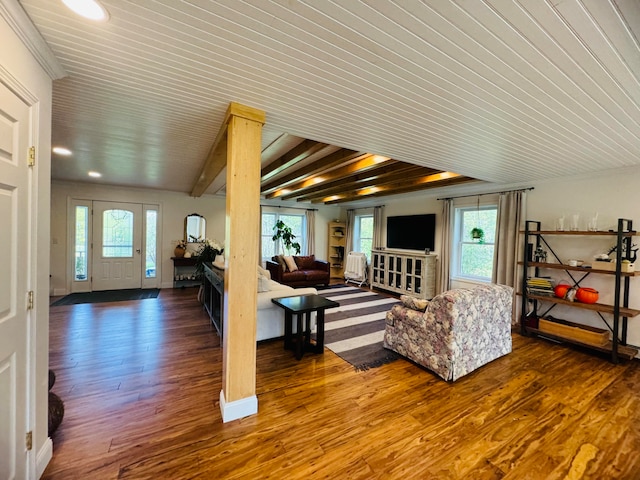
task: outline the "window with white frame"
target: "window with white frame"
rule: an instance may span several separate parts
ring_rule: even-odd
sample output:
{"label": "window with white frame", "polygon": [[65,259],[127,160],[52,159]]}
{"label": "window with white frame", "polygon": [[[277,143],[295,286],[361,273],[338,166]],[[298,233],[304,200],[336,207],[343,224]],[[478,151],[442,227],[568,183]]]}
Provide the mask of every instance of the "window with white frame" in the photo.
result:
{"label": "window with white frame", "polygon": [[[455,209],[454,233],[453,237],[452,274],[453,278],[475,281],[490,282],[494,266],[494,250],[497,213],[497,205],[486,205],[479,207],[463,207]],[[472,235],[473,230],[476,235]]]}
{"label": "window with white frame", "polygon": [[[306,251],[306,218],[305,214],[299,214],[272,212],[263,212],[261,226],[261,255],[263,261],[269,260],[274,256],[278,254],[288,254],[279,240],[274,242],[272,238],[275,233],[274,226],[280,220],[292,229],[292,233],[296,236],[294,241],[299,243],[301,247],[301,254]],[[292,250],[291,255],[296,253]]]}
{"label": "window with white frame", "polygon": [[365,215],[356,215],[354,220],[354,230],[353,247],[354,251],[363,253],[367,256],[367,260],[370,264],[371,258],[371,253],[373,241],[373,214],[367,214]]}

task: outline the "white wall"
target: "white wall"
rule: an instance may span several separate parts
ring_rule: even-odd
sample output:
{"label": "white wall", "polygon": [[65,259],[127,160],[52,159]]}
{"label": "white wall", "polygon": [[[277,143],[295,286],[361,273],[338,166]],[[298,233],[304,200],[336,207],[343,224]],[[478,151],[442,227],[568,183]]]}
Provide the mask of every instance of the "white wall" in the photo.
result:
{"label": "white wall", "polygon": [[[68,203],[69,199],[98,200],[152,204],[160,204],[161,216],[161,224],[159,228],[161,243],[159,259],[161,288],[171,288],[173,281],[173,264],[171,260],[176,242],[184,237],[184,217],[191,213],[198,213],[206,217],[206,238],[215,239],[222,243],[225,238],[225,214],[226,205],[224,197],[206,195],[196,199],[186,194],[156,190],[119,187],[88,183],[53,182],[51,193],[51,294],[63,295],[70,292],[70,269],[68,260],[70,247],[67,230]],[[338,207],[316,206],[316,258],[326,259],[328,244],[328,223],[339,215],[340,211]],[[282,207],[281,211],[287,211],[287,207],[274,202],[272,208]]]}

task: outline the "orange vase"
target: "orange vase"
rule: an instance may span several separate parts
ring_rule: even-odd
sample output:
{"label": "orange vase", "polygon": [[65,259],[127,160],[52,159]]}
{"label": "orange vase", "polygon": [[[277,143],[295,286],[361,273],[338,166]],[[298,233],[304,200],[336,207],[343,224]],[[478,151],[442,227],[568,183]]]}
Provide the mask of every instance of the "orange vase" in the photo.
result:
{"label": "orange vase", "polygon": [[174,257],[177,258],[183,258],[186,250],[185,248],[182,248],[178,246],[176,246],[174,250]]}

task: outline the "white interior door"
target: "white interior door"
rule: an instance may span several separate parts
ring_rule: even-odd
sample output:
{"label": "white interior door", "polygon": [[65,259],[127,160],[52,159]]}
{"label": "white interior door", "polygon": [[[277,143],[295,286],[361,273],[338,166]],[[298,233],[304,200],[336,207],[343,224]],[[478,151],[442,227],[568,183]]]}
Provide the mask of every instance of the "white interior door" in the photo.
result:
{"label": "white interior door", "polygon": [[92,291],[141,288],[142,282],[142,204],[107,202],[94,201],[93,206],[93,246]]}
{"label": "white interior door", "polygon": [[27,405],[28,399],[29,372],[27,359],[28,345],[27,329],[28,321],[27,299],[30,250],[23,248],[29,235],[28,225],[31,217],[29,207],[29,191],[30,175],[28,161],[30,122],[30,108],[0,82],[0,225],[0,243],[5,254],[0,274],[0,478],[26,478],[29,453],[26,448],[25,436],[29,426]]}

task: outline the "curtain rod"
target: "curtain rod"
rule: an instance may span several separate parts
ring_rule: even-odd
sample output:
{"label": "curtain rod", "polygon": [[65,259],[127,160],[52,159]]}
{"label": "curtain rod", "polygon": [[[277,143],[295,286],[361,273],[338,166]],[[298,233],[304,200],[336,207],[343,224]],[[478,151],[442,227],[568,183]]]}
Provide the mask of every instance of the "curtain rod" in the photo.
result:
{"label": "curtain rod", "polygon": [[283,208],[300,210],[311,211],[318,211],[318,209],[316,208],[308,208],[294,207],[275,205],[268,205],[260,204],[261,208],[262,207]]}
{"label": "curtain rod", "polygon": [[437,198],[437,200],[448,200],[460,198],[477,197],[487,195],[503,194],[505,193],[516,192],[529,191],[534,189],[536,187],[528,187],[526,188],[518,189],[502,191],[474,194],[462,195],[453,197],[449,197]]}
{"label": "curtain rod", "polygon": [[366,209],[377,208],[384,207],[387,205],[383,204],[381,205],[380,205],[369,207],[359,207],[355,208],[347,209],[347,211],[352,211]]}

